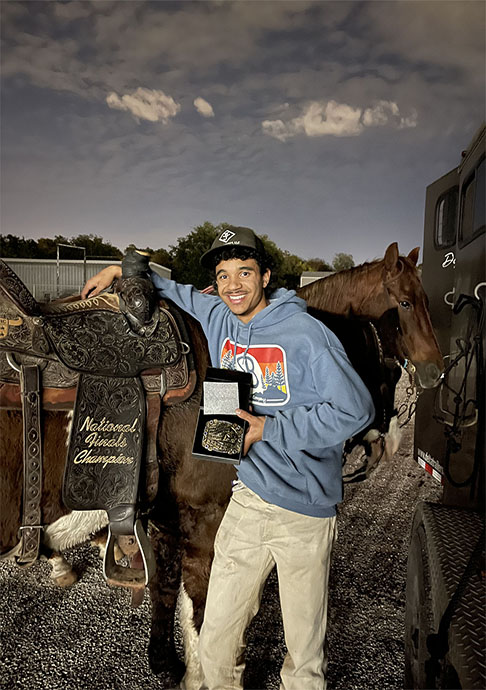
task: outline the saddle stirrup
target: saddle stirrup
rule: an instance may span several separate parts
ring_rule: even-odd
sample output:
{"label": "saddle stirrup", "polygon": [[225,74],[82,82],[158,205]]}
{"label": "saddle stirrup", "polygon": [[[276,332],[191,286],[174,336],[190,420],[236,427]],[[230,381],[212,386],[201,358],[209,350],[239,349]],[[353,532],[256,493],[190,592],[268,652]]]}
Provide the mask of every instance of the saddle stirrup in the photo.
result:
{"label": "saddle stirrup", "polygon": [[[108,536],[103,563],[103,575],[108,584],[132,588],[138,588],[142,586],[147,586],[155,571],[155,556],[150,542],[140,519],[135,519],[134,505],[118,506],[112,510],[108,511],[109,519]],[[143,568],[134,568],[118,564],[115,559],[115,543],[118,537],[127,537],[134,536],[142,557]]]}

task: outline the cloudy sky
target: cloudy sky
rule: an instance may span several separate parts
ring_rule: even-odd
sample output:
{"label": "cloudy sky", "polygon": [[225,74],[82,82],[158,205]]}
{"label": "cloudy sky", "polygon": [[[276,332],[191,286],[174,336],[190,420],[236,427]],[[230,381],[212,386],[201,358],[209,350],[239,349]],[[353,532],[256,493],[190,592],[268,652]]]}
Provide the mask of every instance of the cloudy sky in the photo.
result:
{"label": "cloudy sky", "polygon": [[1,121],[1,232],[33,238],[95,233],[124,250],[127,244],[167,248],[202,222],[243,224],[267,235],[281,247],[304,258],[319,256],[331,261],[336,252],[350,252],[358,262],[382,255],[389,242],[397,240],[403,253],[422,243],[425,186],[454,166],[484,117],[485,89],[485,5],[482,0],[346,1],[239,0],[156,2],[117,0],[16,2],[0,1],[2,18]]}

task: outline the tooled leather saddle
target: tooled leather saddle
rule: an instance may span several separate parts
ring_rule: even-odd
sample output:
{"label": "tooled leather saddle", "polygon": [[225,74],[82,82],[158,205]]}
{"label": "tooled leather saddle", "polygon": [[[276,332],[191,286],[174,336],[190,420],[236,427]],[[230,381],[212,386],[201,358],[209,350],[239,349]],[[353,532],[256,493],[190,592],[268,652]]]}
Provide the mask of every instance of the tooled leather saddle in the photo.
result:
{"label": "tooled leather saddle", "polygon": [[[107,582],[136,588],[147,584],[154,571],[154,557],[139,510],[141,493],[149,503],[155,499],[158,480],[156,437],[161,402],[171,404],[187,399],[194,389],[196,377],[184,322],[175,307],[158,299],[148,275],[148,256],[132,250],[122,261],[122,278],[116,282],[115,291],[83,300],[70,298],[43,305],[37,302],[23,283],[4,261],[0,261],[0,405],[5,408],[22,408],[24,425],[23,437],[24,475],[22,523],[16,555],[18,564],[29,565],[38,557],[42,527],[41,503],[42,465],[41,408],[55,410],[74,410],[63,484],[63,501],[68,508],[75,510],[105,509],[108,513],[109,533],[103,570]],[[122,567],[114,561],[115,539],[135,537],[142,556],[143,568]],[[139,486],[143,459],[144,487]]]}

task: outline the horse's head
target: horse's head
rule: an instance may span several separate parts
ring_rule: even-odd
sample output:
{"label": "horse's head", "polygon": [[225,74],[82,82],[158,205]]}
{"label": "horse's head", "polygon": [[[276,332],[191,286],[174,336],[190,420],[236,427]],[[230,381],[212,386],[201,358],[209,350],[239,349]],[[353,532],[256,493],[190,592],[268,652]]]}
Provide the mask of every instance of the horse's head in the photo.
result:
{"label": "horse's head", "polygon": [[444,363],[431,322],[428,307],[428,300],[422,286],[416,266],[419,253],[419,247],[412,250],[407,257],[399,256],[397,242],[388,247],[383,260],[382,277],[390,308],[397,308],[401,334],[402,346],[407,358],[411,360],[415,366],[419,385],[424,388],[431,388],[437,385],[444,368]]}
{"label": "horse's head", "polygon": [[388,310],[397,310],[399,322],[399,344],[393,333],[397,346],[395,354],[408,359],[415,365],[419,384],[424,388],[431,388],[438,384],[444,365],[442,357],[430,320],[427,298],[423,289],[416,266],[419,249],[413,249],[407,257],[399,256],[397,243],[392,243],[386,251],[384,259],[363,264],[316,281],[299,289],[298,294],[306,300],[308,306],[333,314],[348,314],[370,319],[379,320]]}

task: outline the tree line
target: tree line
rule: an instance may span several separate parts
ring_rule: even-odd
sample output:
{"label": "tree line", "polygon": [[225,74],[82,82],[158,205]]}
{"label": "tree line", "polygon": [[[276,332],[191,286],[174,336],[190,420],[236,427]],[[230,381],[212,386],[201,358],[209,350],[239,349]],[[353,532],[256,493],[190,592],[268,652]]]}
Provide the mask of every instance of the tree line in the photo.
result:
{"label": "tree line", "polygon": [[[57,254],[57,245],[62,245],[59,256],[63,259],[80,259],[79,247],[85,248],[87,257],[93,259],[108,259],[121,260],[127,250],[135,247],[132,243],[123,251],[94,234],[82,234],[69,239],[58,234],[53,238],[27,239],[8,234],[0,236],[0,257],[8,258],[56,259]],[[174,280],[186,284],[193,284],[199,289],[204,289],[212,280],[210,273],[199,264],[199,258],[215,239],[229,224],[224,222],[216,226],[209,222],[197,226],[186,236],[178,238],[176,245],[171,245],[167,248],[136,247],[148,252],[152,261],[171,269]],[[331,264],[317,257],[305,259],[280,248],[266,235],[260,235],[266,250],[273,262],[272,283],[274,287],[296,288],[299,284],[300,277],[303,271],[338,271],[355,266],[352,255],[344,253],[336,253]]]}

